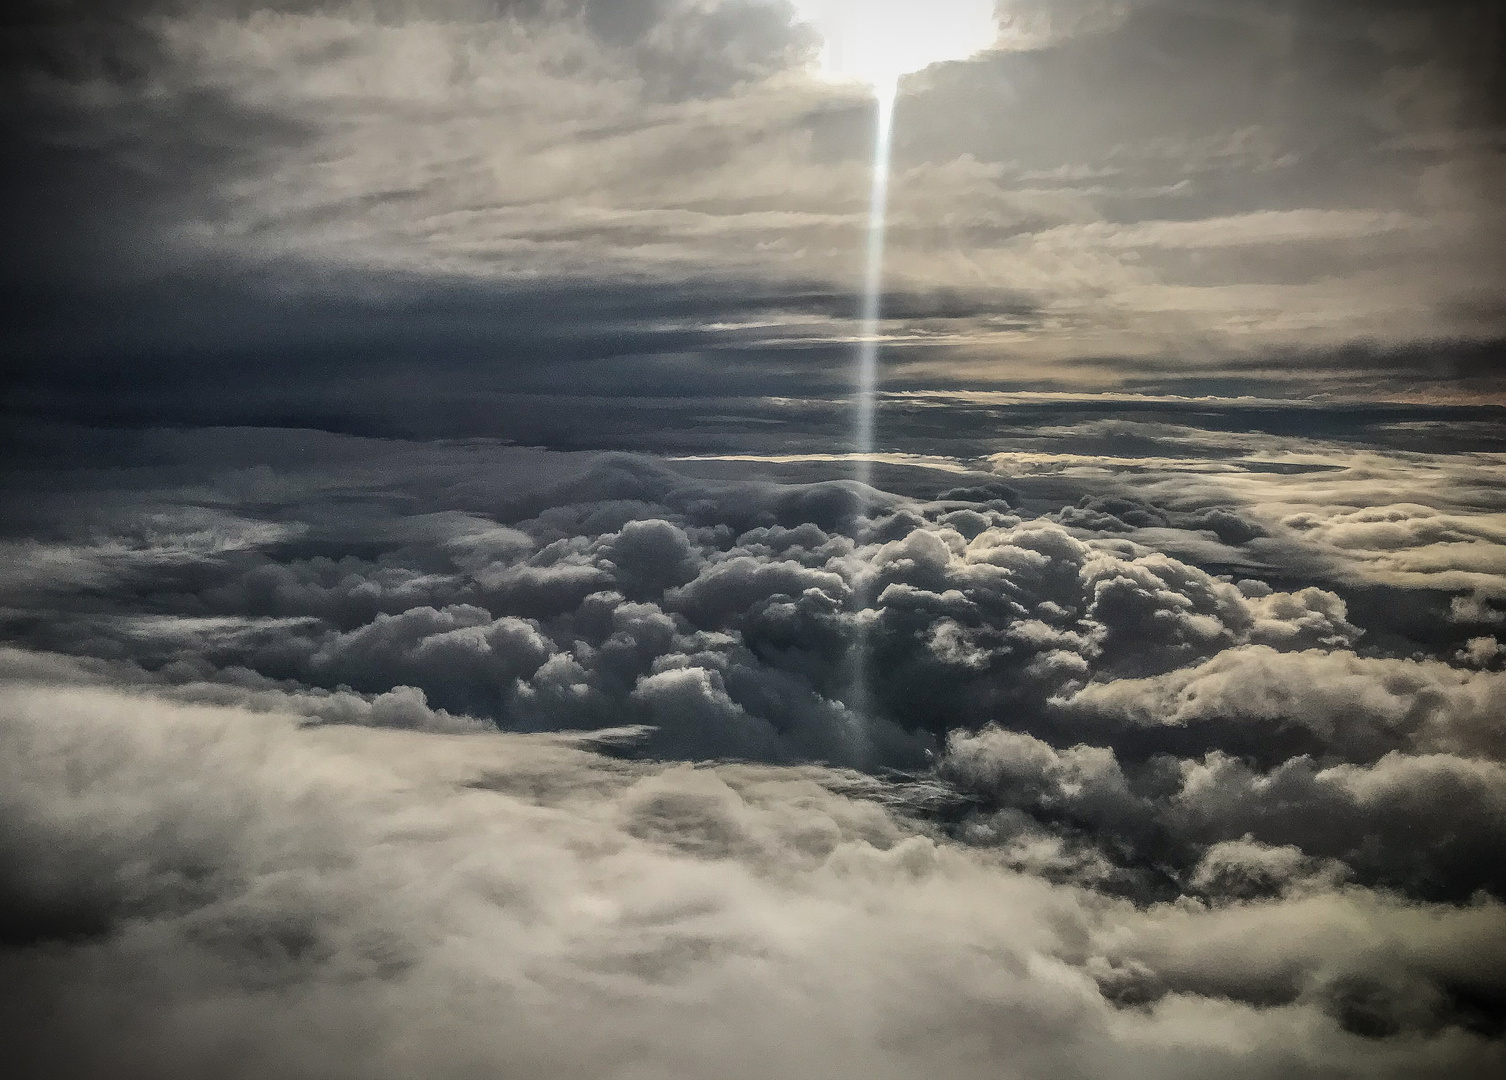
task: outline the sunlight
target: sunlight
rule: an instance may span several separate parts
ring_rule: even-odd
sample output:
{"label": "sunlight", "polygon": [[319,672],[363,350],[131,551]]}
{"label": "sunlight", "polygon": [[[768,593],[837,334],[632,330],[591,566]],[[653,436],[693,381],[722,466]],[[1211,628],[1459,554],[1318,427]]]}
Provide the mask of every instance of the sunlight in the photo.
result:
{"label": "sunlight", "polygon": [[880,86],[893,83],[901,76],[939,62],[964,59],[993,46],[998,38],[994,0],[794,0],[799,17],[815,25],[824,38],[820,72],[830,79],[854,79]]}
{"label": "sunlight", "polygon": [[[897,92],[897,75],[873,79],[872,84],[877,101],[874,156],[872,167],[861,320],[854,385],[855,422],[854,433],[855,479],[866,488],[873,482],[873,456],[876,450],[876,401],[881,328],[885,244],[894,116]],[[866,629],[856,629],[851,653],[852,675],[847,705],[859,717],[868,712],[868,646]],[[854,596],[864,596],[861,589]]]}
{"label": "sunlight", "polygon": [[[998,35],[994,0],[793,0],[799,17],[814,25],[824,38],[819,73],[832,82],[855,81],[869,86],[877,104],[861,308],[854,378],[854,418],[853,441],[854,479],[866,489],[872,484],[876,439],[876,402],[881,345],[886,224],[896,101],[901,77],[936,63],[966,59],[995,45]],[[869,709],[869,645],[866,629],[858,625],[849,653],[850,679],[844,701],[853,715],[863,718]],[[870,599],[859,588],[854,598],[864,608]]]}
{"label": "sunlight", "polygon": [[871,455],[875,452],[875,402],[882,313],[882,293],[888,196],[895,99],[895,83],[875,83],[878,104],[866,245],[865,267],[855,383],[856,401],[854,448],[858,461],[856,479],[866,485],[872,481]]}

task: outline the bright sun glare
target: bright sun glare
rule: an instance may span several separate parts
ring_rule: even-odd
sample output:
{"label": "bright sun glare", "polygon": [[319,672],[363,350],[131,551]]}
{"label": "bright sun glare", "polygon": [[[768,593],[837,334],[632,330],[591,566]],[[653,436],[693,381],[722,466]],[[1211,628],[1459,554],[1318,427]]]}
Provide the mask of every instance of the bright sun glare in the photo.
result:
{"label": "bright sun glare", "polygon": [[794,0],[799,15],[816,26],[824,38],[821,72],[832,79],[857,79],[880,88],[894,83],[900,76],[943,61],[964,59],[992,46],[998,37],[994,0]]}

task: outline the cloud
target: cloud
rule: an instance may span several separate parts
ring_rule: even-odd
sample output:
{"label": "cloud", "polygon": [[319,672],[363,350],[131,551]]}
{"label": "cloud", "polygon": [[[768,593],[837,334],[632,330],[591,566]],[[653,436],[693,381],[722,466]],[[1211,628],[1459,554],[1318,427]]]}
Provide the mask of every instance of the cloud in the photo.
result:
{"label": "cloud", "polygon": [[[811,381],[856,333],[854,292],[864,239],[872,113],[862,94],[814,78],[812,33],[776,0],[457,3],[427,4],[263,3],[28,6],[17,24],[7,142],[5,235],[36,253],[6,332],[23,377],[9,399],[29,412],[333,423],[360,430],[374,417],[431,431],[455,422],[480,390],[565,381],[599,392],[677,395]],[[907,83],[899,113],[888,265],[888,362],[917,386],[970,383],[1062,388],[1270,390],[1379,396],[1417,393],[1416,373],[1444,358],[1448,393],[1495,393],[1496,371],[1469,358],[1500,343],[1500,166],[1493,148],[1491,4],[1370,7],[1241,4],[1011,4],[1001,13],[1017,48],[927,72]],[[125,351],[141,375],[127,388],[110,379]],[[1136,379],[1121,362],[1159,365],[1155,380]],[[1409,357],[1402,365],[1369,363],[1354,350]]]}
{"label": "cloud", "polygon": [[675,766],[614,760],[555,737],[441,737],[351,729],[296,730],[288,719],[88,689],[8,685],[3,696],[4,888],[7,1037],[22,1075],[222,1076],[230,1058],[244,1075],[455,1075],[499,1067],[533,1077],[571,1073],[774,1076],[997,1076],[1000,1060],[1037,1076],[1200,1075],[1213,1066],[1237,1075],[1488,1075],[1498,1055],[1485,1010],[1502,992],[1483,959],[1506,917],[1494,900],[1452,909],[1363,891],[1322,889],[1251,902],[1137,906],[1000,868],[988,853],[932,838],[917,821],[865,798],[850,776],[807,767]]}
{"label": "cloud", "polygon": [[[895,746],[891,726],[904,716],[916,734],[943,734],[945,723],[984,723],[1005,699],[1034,712],[1037,726],[1054,723],[1047,699],[1078,687],[1091,674],[1130,676],[1162,671],[1255,641],[1286,649],[1351,645],[1359,636],[1338,597],[1315,587],[1295,592],[1236,587],[1186,563],[1113,539],[1077,539],[1055,523],[944,508],[894,510],[864,526],[852,488],[832,483],[782,489],[758,485],[702,486],[637,463],[609,460],[542,500],[554,504],[531,518],[529,502],[514,509],[501,533],[466,532],[422,551],[430,569],[349,562],[340,566],[335,605],[326,588],[275,590],[276,611],[331,622],[243,652],[240,662],[271,674],[377,693],[398,681],[422,687],[438,706],[532,729],[575,716],[571,726],[619,709],[618,724],[680,714],[665,698],[702,706],[711,728],[739,727],[742,709],[774,728],[759,756],[778,755],[777,739],[793,739],[807,755],[821,745],[851,764],[870,761],[874,745]],[[333,563],[254,566],[205,592],[217,606],[264,598],[268,580],[336,576]],[[854,650],[861,639],[875,655],[874,731],[854,742],[847,710]],[[373,615],[366,623],[341,630],[356,596]],[[664,720],[662,749],[689,726]],[[728,754],[749,755],[742,736],[730,736]]]}
{"label": "cloud", "polygon": [[[1390,751],[1500,755],[1490,658],[1459,660],[1479,630],[1449,621],[1450,566],[1416,576],[1439,594],[1398,593],[1383,602],[1344,584],[1350,571],[1319,556],[1380,550],[1469,559],[1471,548],[1452,539],[1485,530],[1465,490],[1425,516],[1409,503],[1448,462],[1362,454],[1342,472],[1244,471],[1282,444],[1180,431],[1155,438],[1223,445],[1231,471],[1188,483],[1169,457],[1131,487],[1097,466],[1000,482],[956,465],[920,497],[861,493],[849,481],[772,482],[759,461],[661,463],[642,457],[326,440],[260,472],[215,465],[185,483],[181,471],[133,478],[159,507],[152,531],[107,477],[99,495],[34,505],[59,541],[18,540],[36,552],[6,586],[8,634],[32,647],[119,660],[131,680],[226,703],[276,693],[317,719],[366,716],[378,695],[412,686],[440,728],[467,716],[520,731],[655,725],[649,752],[672,757],[720,756],[919,768],[950,731],[1001,721],[1057,745],[1097,742],[1136,760],[1150,753],[1251,755],[1269,767],[1299,752],[1370,764]],[[1348,549],[1283,523],[1339,490],[1356,502],[1389,491],[1404,502],[1379,508]],[[165,453],[217,458],[239,437],[224,435]],[[82,553],[108,570],[62,576],[47,568]],[[1041,429],[1055,438],[1096,438],[1091,430]],[[1332,451],[1302,442],[1304,456],[1333,458]],[[1341,505],[1326,518],[1357,519],[1362,513]],[[788,466],[819,475],[821,461]],[[1071,504],[1039,502],[1047,489]],[[222,682],[229,697],[202,696]]]}
{"label": "cloud", "polygon": [[12,1072],[37,1077],[864,1077],[1496,1077],[1506,1043],[1506,756],[1498,627],[1506,604],[1500,415],[1444,403],[1500,390],[1499,4],[1029,1],[1000,6],[1000,49],[907,78],[898,103],[874,487],[851,481],[848,381],[873,148],[870,95],[813,77],[811,32],[777,0],[445,0],[423,3],[133,1],[114,5],[27,2],[7,15],[0,129],[0,239],[30,257],[5,270],[0,516],[0,1012]]}
{"label": "cloud", "polygon": [[699,455],[696,460],[270,431],[16,431],[0,517],[15,560],[0,594],[0,963],[9,1041],[29,1075],[454,1075],[507,1069],[526,1075],[997,1076],[1002,1065],[1035,1076],[1489,1076],[1499,1069],[1506,801],[1498,659],[1483,642],[1498,584],[1477,554],[1494,529],[1489,458],[1429,443],[1452,413],[1142,404],[1178,421],[1092,420],[1081,403],[922,403],[889,413],[898,443],[956,427],[923,458],[899,452],[873,472],[883,491],[840,479],[842,416],[831,404],[739,402],[715,415],[781,419],[808,453]]}
{"label": "cloud", "polygon": [[1243,899],[1325,890],[1342,883],[1348,876],[1348,870],[1338,860],[1313,858],[1294,845],[1273,846],[1255,841],[1248,835],[1240,839],[1212,844],[1200,859],[1189,880],[1193,888],[1206,895]]}
{"label": "cloud", "polygon": [[[1198,882],[1240,896],[1247,887],[1234,859],[1250,860],[1256,849],[1226,846],[1247,841],[1300,854],[1310,875],[1354,875],[1365,883],[1459,901],[1482,889],[1498,894],[1503,886],[1496,871],[1506,818],[1506,773],[1498,762],[1441,754],[1409,755],[1393,751],[1371,765],[1343,764],[1325,768],[1304,754],[1263,772],[1220,750],[1198,758],[1153,757],[1142,763],[1123,763],[1109,747],[1082,745],[1060,750],[1026,734],[990,727],[974,735],[954,733],[940,772],[978,803],[980,817],[971,825],[977,839],[1009,846],[1019,843],[1020,811],[1059,830],[1100,857],[1074,859],[1065,869],[1090,876],[1116,864],[1122,873],[1105,875],[1105,883],[1139,893],[1193,891]],[[1436,840],[1424,853],[1410,847],[1404,839],[1420,820],[1434,823]],[[1036,839],[1027,827],[1023,839]]]}
{"label": "cloud", "polygon": [[1364,658],[1346,650],[1279,652],[1261,644],[1228,650],[1200,665],[1149,679],[1125,679],[1086,686],[1064,701],[1065,707],[1093,716],[1135,724],[1177,726],[1205,721],[1295,725],[1308,729],[1324,747],[1355,761],[1373,758],[1395,749],[1459,752],[1506,759],[1506,734],[1499,720],[1506,683],[1499,672],[1461,670],[1443,663],[1394,658]]}

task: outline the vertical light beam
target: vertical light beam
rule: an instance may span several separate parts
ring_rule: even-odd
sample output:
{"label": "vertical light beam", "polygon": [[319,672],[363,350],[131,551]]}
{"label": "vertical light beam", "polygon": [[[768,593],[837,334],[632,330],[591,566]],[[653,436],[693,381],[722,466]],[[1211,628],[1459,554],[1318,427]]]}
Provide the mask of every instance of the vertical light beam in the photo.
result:
{"label": "vertical light beam", "polygon": [[[855,376],[855,425],[854,434],[855,478],[865,489],[872,481],[876,428],[875,402],[878,380],[886,227],[895,105],[898,77],[874,83],[877,111],[860,328]],[[868,636],[862,612],[866,609],[868,598],[860,586],[854,597],[859,615],[852,644],[848,707],[860,717],[868,710]]]}
{"label": "vertical light beam", "polygon": [[855,385],[855,418],[854,451],[856,455],[856,479],[867,486],[872,480],[872,455],[875,450],[875,405],[880,339],[887,212],[897,79],[876,83],[877,116],[867,235],[865,271]]}

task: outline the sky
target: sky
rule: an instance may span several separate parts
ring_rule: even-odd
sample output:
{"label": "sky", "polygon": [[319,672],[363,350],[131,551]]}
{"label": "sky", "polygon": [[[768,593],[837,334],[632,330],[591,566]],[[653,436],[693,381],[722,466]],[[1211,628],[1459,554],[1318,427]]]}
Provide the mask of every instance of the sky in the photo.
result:
{"label": "sky", "polygon": [[[370,4],[24,0],[6,16],[6,238],[26,258],[9,261],[5,348],[16,406],[52,414],[176,410],[239,420],[342,418],[418,394],[427,399],[579,388],[617,395],[827,392],[842,388],[862,269],[874,107],[866,86],[821,78],[820,6],[765,0],[435,0]],[[1505,239],[1500,148],[1502,20],[1500,4],[1257,0],[1013,0],[997,5],[991,49],[907,76],[898,101],[886,270],[885,383],[913,387],[1477,401],[1499,398]]]}
{"label": "sky", "polygon": [[[1506,1072],[1506,121],[1506,6],[1465,0],[368,0],[17,0],[0,15],[0,814],[0,1043],[12,1075],[53,1080],[470,1079],[730,1080],[1484,1078]],[[865,326],[878,123],[895,89],[877,324]],[[864,348],[877,362],[872,454],[854,435]]]}

